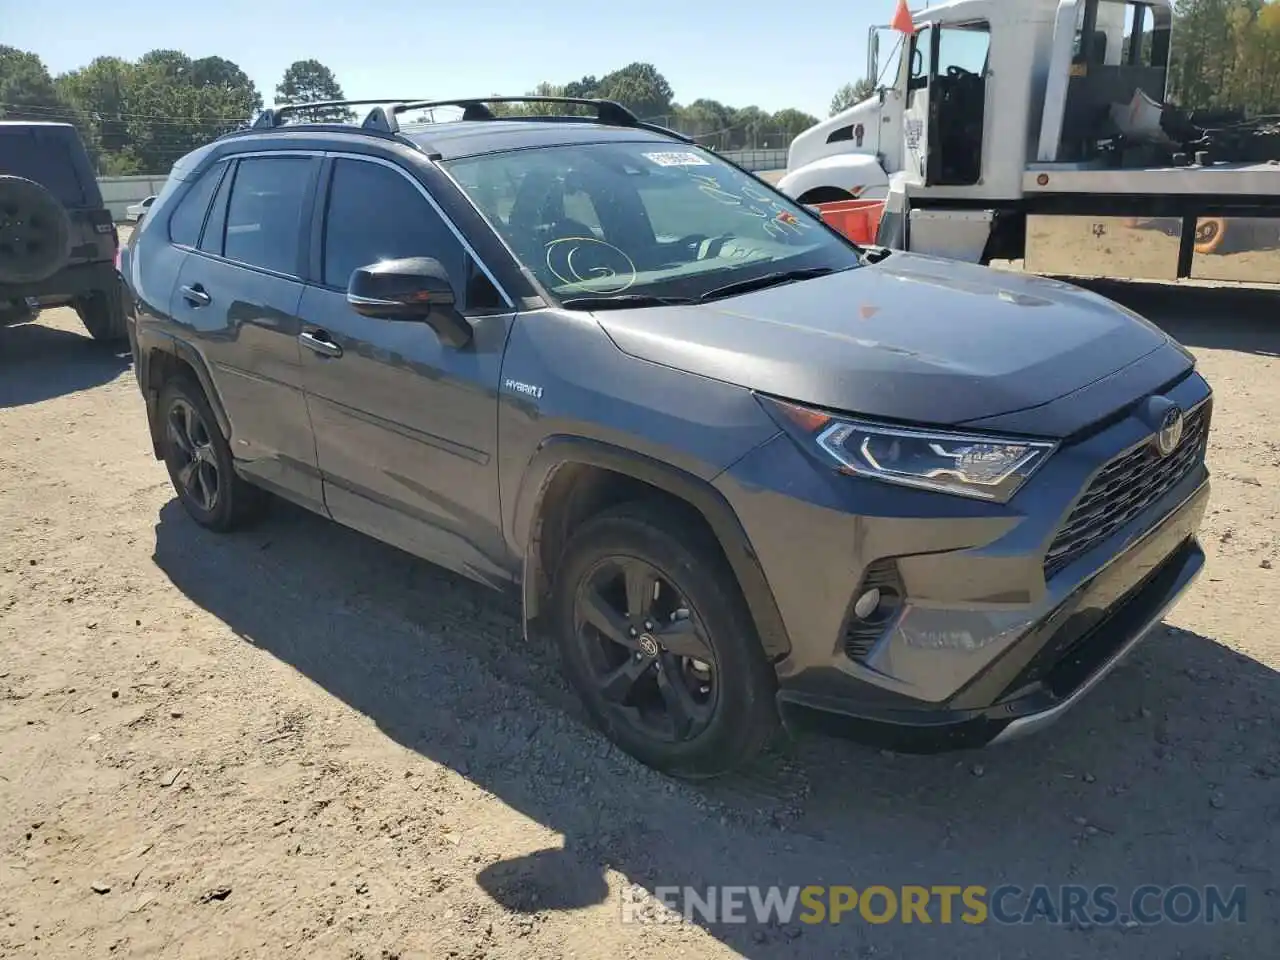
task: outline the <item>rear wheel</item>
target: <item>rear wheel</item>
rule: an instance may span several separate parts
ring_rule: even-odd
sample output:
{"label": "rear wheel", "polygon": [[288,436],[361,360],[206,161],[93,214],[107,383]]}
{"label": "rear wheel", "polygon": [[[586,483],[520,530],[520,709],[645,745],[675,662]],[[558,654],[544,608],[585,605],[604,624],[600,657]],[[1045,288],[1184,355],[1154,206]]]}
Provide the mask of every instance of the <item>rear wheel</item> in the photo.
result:
{"label": "rear wheel", "polygon": [[679,777],[702,778],[728,773],[758,753],[778,727],[773,698],[775,681],[732,574],[713,542],[652,504],[629,504],[589,520],[572,536],[557,574],[554,602],[556,631],[566,674],[594,720],[612,741],[647,765]]}
{"label": "rear wheel", "polygon": [[77,313],[86,329],[95,340],[110,343],[123,341],[127,336],[124,304],[121,287],[117,285],[108,290],[95,290],[77,299],[75,306]]}
{"label": "rear wheel", "polygon": [[230,531],[257,518],[265,501],[265,494],[235,473],[229,446],[200,387],[187,376],[174,376],[162,388],[157,414],[161,419],[164,459],[173,485],[186,512],[200,525],[219,532]]}

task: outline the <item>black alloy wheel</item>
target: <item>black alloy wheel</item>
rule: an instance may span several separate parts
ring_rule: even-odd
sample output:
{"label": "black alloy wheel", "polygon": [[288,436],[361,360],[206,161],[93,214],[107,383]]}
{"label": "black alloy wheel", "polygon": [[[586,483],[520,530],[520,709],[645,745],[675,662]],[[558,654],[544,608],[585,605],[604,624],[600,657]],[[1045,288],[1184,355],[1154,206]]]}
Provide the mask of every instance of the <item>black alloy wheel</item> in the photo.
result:
{"label": "black alloy wheel", "polygon": [[636,732],[671,743],[694,739],[706,729],[713,713],[718,692],[715,654],[703,628],[686,599],[652,564],[636,557],[618,557],[602,560],[580,584],[575,600],[574,631],[603,700],[611,706],[620,721],[636,728]]}

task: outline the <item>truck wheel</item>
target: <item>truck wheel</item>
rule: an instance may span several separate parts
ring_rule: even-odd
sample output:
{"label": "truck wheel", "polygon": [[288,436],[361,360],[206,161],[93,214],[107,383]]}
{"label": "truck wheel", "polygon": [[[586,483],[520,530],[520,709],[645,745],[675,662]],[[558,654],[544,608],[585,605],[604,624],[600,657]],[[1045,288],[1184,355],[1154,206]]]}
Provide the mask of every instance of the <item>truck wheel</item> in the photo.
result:
{"label": "truck wheel", "polygon": [[122,289],[118,285],[106,290],[95,290],[81,297],[76,301],[75,308],[84,326],[95,340],[110,343],[122,341],[127,337],[127,331]]}
{"label": "truck wheel", "polygon": [[1223,246],[1227,233],[1227,222],[1225,218],[1202,218],[1197,221],[1194,250],[1198,254],[1212,254],[1218,252]]}
{"label": "truck wheel", "polygon": [[778,727],[773,697],[776,682],[733,576],[713,541],[693,534],[656,505],[633,502],[590,519],[571,537],[556,575],[552,609],[565,672],[596,724],[623,749],[652,768],[680,777],[705,778],[727,773],[757,755]]}
{"label": "truck wheel", "polygon": [[0,175],[0,283],[35,283],[51,277],[65,266],[70,254],[70,219],[65,209],[48,189],[34,181],[16,176]]}
{"label": "truck wheel", "polygon": [[168,379],[162,388],[157,412],[162,430],[164,460],[174,488],[186,512],[201,526],[217,532],[227,532],[255,520],[266,500],[265,493],[247,482],[235,472],[230,447],[218,427],[217,421],[201,388],[188,377],[179,375]]}

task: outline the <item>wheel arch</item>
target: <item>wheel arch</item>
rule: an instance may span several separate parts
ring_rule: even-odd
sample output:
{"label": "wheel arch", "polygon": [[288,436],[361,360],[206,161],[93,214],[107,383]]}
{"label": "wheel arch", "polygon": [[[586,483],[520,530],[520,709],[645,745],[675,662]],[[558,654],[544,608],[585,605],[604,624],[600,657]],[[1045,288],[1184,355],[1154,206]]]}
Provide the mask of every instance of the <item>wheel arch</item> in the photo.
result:
{"label": "wheel arch", "polygon": [[181,340],[165,336],[139,350],[143,360],[138,371],[141,389],[146,402],[155,459],[163,459],[163,432],[158,415],[159,395],[166,381],[173,376],[187,374],[194,378],[207,398],[223,437],[231,438],[231,425],[205,360],[195,348]]}
{"label": "wheel arch", "polygon": [[518,546],[525,560],[522,581],[523,616],[526,632],[541,616],[551,585],[552,572],[566,541],[579,524],[607,508],[629,500],[660,499],[689,512],[689,521],[703,525],[716,543],[735,578],[767,657],[773,662],[790,652],[790,643],[776,602],[746,533],[728,501],[711,483],[679,468],[638,453],[603,442],[565,436],[545,441],[526,469],[514,513],[515,531],[525,539]]}
{"label": "wheel arch", "polygon": [[839,154],[823,158],[788,172],[778,183],[778,189],[794,200],[811,195],[816,191],[841,191],[853,198],[882,199],[887,195],[889,179],[876,157],[868,154]]}

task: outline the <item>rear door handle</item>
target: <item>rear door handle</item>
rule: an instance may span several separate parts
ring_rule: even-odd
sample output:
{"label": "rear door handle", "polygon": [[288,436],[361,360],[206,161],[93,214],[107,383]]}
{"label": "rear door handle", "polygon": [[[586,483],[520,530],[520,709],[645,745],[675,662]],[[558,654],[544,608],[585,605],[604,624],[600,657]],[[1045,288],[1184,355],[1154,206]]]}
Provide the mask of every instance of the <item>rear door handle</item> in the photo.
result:
{"label": "rear door handle", "polygon": [[200,284],[194,284],[181,287],[180,292],[186,300],[196,306],[206,306],[210,304],[212,299]]}
{"label": "rear door handle", "polygon": [[331,342],[323,331],[303,332],[298,337],[299,342],[319,355],[335,358],[342,357],[343,349],[337,344]]}

